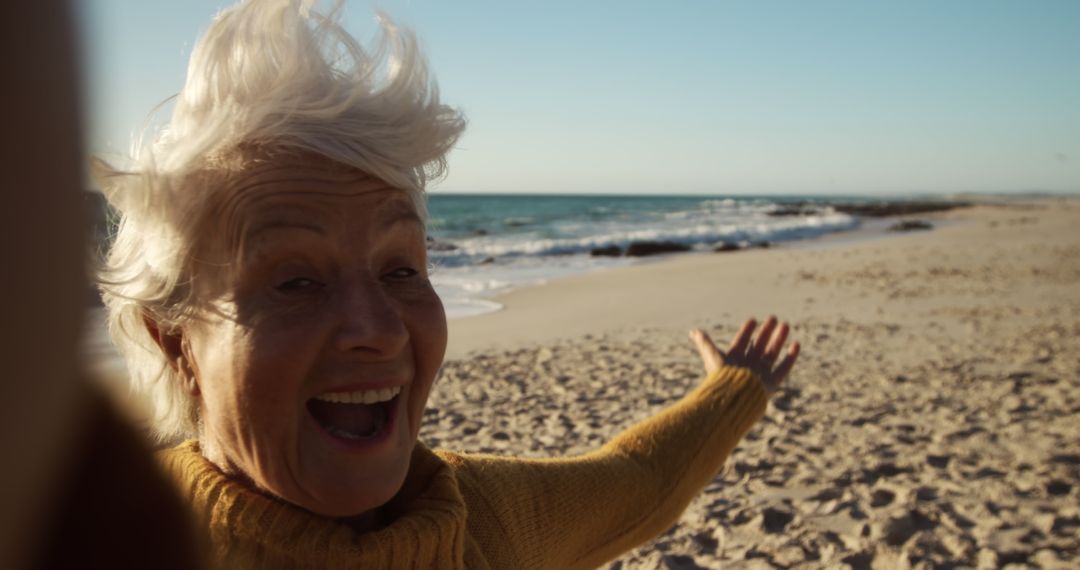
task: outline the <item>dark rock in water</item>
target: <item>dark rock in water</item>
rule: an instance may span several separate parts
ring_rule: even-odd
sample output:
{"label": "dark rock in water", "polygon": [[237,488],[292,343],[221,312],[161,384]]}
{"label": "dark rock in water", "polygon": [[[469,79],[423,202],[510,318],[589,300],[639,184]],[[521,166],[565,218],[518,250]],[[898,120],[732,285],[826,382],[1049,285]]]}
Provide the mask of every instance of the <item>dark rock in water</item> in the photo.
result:
{"label": "dark rock in water", "polygon": [[590,251],[592,257],[600,256],[617,257],[622,255],[622,250],[619,246],[613,245],[603,247],[594,248]]}
{"label": "dark rock in water", "polygon": [[489,235],[489,232],[487,230],[480,228],[481,229],[476,229],[471,232],[472,237],[473,236],[480,237]]}
{"label": "dark rock in water", "polygon": [[903,220],[896,223],[889,227],[888,230],[894,232],[904,232],[922,230],[928,230],[933,228],[933,225],[928,222],[920,220]]}
{"label": "dark rock in water", "polygon": [[428,251],[444,252],[457,250],[459,248],[451,242],[440,242],[429,236],[428,235],[426,247]]}
{"label": "dark rock in water", "polygon": [[752,242],[749,247],[762,248],[769,248],[772,246],[772,242],[766,241],[762,240],[764,241]]}
{"label": "dark rock in water", "polygon": [[666,253],[685,252],[692,248],[688,245],[667,241],[637,241],[630,244],[625,252],[626,256],[646,256]]}
{"label": "dark rock in water", "polygon": [[479,262],[478,265],[487,265],[494,264],[495,262],[495,258],[493,257],[487,257]]}
{"label": "dark rock in water", "polygon": [[780,206],[776,209],[768,212],[768,216],[778,217],[801,216],[808,216],[820,213],[820,209],[814,206],[804,203],[797,203],[795,204],[787,204]]}
{"label": "dark rock in water", "polygon": [[833,209],[842,213],[867,217],[881,217],[911,215],[933,212],[947,211],[972,206],[967,202],[931,201],[898,201],[894,202],[832,204]]}
{"label": "dark rock in water", "polygon": [[737,251],[741,249],[737,243],[731,242],[722,242],[713,248],[713,252],[724,252]]}

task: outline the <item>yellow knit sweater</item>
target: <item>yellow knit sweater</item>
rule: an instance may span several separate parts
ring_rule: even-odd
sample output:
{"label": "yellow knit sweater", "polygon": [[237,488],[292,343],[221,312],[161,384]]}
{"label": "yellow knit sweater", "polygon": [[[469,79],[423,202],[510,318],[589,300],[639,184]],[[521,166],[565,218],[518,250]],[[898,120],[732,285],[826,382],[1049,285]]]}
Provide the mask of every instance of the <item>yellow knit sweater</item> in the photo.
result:
{"label": "yellow knit sweater", "polygon": [[759,381],[745,368],[724,368],[706,378],[698,388],[670,408],[630,428],[597,451],[579,457],[545,460],[521,459],[430,450],[418,443],[404,487],[379,513],[387,525],[366,534],[268,496],[228,476],[202,457],[195,441],[161,453],[162,462],[192,500],[201,526],[205,527],[222,568],[593,568],[662,533],[675,522],[690,501],[713,477],[742,436],[763,414],[767,400]]}

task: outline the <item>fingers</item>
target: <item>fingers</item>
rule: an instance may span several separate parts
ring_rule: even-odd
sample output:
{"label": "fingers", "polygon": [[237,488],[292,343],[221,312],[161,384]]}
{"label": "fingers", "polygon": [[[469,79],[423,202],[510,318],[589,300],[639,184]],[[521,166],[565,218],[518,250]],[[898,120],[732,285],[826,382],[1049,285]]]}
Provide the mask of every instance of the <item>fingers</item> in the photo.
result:
{"label": "fingers", "polygon": [[801,345],[797,342],[793,342],[789,348],[784,358],[773,372],[775,380],[775,385],[779,386],[788,375],[794,365],[801,350]]}
{"label": "fingers", "polygon": [[707,333],[697,328],[691,330],[689,335],[697,348],[706,372],[710,373],[720,368],[724,363],[723,356],[717,348]]}
{"label": "fingers", "polygon": [[757,322],[753,319],[748,319],[741,327],[732,340],[728,349],[727,354],[732,355],[742,355],[746,350],[749,345],[754,330]]}
{"label": "fingers", "polygon": [[757,335],[754,334],[757,323],[752,319],[747,320],[735,335],[726,353],[720,352],[706,333],[699,329],[690,330],[690,336],[697,348],[708,373],[726,365],[747,367],[756,372],[768,392],[774,392],[790,373],[801,350],[799,343],[793,341],[781,360],[780,357],[791,331],[788,323],[779,321],[773,316],[769,316],[763,323]]}
{"label": "fingers", "polygon": [[[787,323],[780,323],[767,346],[762,354],[762,363],[771,367],[776,361],[788,336],[790,328]],[[763,337],[761,340],[764,345],[764,339]]]}
{"label": "fingers", "polygon": [[747,351],[746,357],[749,362],[756,362],[760,360],[777,324],[777,319],[771,315],[763,324],[756,339]]}

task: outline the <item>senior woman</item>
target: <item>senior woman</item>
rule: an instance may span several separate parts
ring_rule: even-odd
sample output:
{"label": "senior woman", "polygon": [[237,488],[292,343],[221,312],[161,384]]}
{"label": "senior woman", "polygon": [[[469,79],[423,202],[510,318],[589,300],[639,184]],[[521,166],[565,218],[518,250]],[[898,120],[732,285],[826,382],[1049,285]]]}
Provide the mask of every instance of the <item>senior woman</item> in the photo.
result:
{"label": "senior woman", "polygon": [[162,440],[188,440],[161,454],[162,463],[192,503],[223,568],[378,567],[569,568],[593,567],[664,531],[715,473],[741,437],[763,413],[767,395],[789,372],[799,349],[794,344],[781,359],[788,327],[769,318],[756,336],[749,321],[722,354],[700,330],[693,333],[708,372],[701,385],[672,408],[626,431],[596,452],[573,458],[530,460],[432,451],[417,441],[424,407],[444,355],[448,331],[441,302],[428,281],[423,187],[444,170],[444,157],[463,129],[463,118],[440,101],[412,35],[383,20],[382,41],[370,56],[330,17],[288,0],[250,1],[221,12],[192,52],[188,76],[168,126],[125,172],[97,162],[96,174],[121,221],[100,277],[112,333],[127,360],[134,387],[153,402],[155,431]]}

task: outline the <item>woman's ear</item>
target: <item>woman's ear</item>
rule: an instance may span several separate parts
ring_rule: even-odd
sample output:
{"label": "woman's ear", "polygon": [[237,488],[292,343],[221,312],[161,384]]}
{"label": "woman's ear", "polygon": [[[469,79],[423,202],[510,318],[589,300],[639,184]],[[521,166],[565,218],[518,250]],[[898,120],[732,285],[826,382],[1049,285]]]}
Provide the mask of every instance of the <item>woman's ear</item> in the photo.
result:
{"label": "woman's ear", "polygon": [[145,314],[143,320],[148,332],[165,356],[168,364],[179,376],[183,383],[186,390],[193,395],[199,395],[199,388],[195,365],[192,356],[189,342],[181,329],[175,332],[165,332],[156,320]]}
{"label": "woman's ear", "polygon": [[184,382],[185,389],[193,396],[200,396],[199,380],[197,372],[197,364],[192,353],[188,337],[181,334],[180,339],[181,356],[176,361],[179,373]]}

